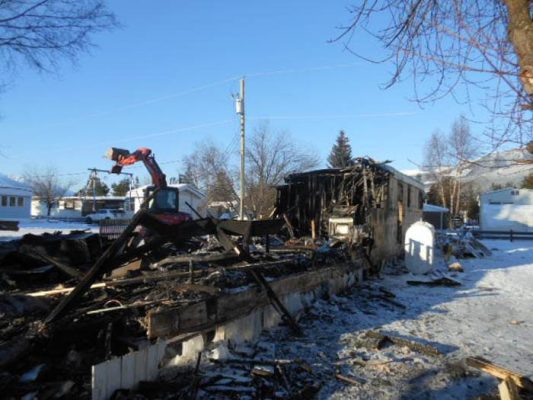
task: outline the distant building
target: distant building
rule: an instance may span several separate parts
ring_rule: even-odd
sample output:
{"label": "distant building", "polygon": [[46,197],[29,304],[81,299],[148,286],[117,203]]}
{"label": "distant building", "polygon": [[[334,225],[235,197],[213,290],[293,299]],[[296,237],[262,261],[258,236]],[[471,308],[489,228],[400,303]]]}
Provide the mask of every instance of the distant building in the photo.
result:
{"label": "distant building", "polygon": [[[205,217],[207,208],[206,199],[206,195],[194,186],[195,185],[182,183],[180,184],[171,184],[167,186],[178,188],[179,192],[179,211],[187,213],[192,215],[193,219],[196,219],[197,217],[187,204],[188,203],[203,217]],[[146,185],[141,187],[134,189],[126,194],[124,202],[124,210],[128,213],[134,213],[139,210],[144,200],[146,191],[149,185]]]}
{"label": "distant building", "polygon": [[9,178],[6,176],[0,174],[0,219],[5,220],[13,219],[14,220],[26,219],[31,217],[31,209],[32,189],[27,185]]}
{"label": "distant building", "polygon": [[496,230],[507,231],[511,230],[518,231],[533,231],[533,190],[529,189],[525,189],[505,188],[500,190],[486,192],[480,195],[479,199],[480,209],[480,226],[481,230]]}
{"label": "distant building", "polygon": [[[123,209],[125,196],[97,196],[93,197],[89,196],[85,197],[75,196],[65,196],[53,206],[50,213],[50,217],[58,218],[73,219],[83,218],[88,214],[101,209]],[[47,217],[47,210],[46,203],[37,197],[32,198],[32,204],[31,208],[33,216],[40,217]]]}
{"label": "distant building", "polygon": [[439,206],[425,203],[423,206],[423,220],[433,225],[435,229],[439,230],[448,229],[449,209]]}

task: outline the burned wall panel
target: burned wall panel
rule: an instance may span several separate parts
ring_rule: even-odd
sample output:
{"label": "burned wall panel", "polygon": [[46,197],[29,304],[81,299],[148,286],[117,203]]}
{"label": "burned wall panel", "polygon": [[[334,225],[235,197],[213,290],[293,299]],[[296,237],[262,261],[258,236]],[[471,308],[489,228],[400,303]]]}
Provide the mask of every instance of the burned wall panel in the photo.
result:
{"label": "burned wall panel", "polygon": [[370,239],[374,242],[371,257],[374,262],[401,254],[403,247],[402,243],[407,227],[421,218],[421,210],[413,199],[418,199],[423,188],[421,184],[386,165],[377,163],[367,158],[358,158],[352,167],[344,169],[331,169],[311,171],[287,176],[285,185],[279,186],[276,207],[278,215],[285,215],[292,225],[296,234],[300,236],[310,236],[313,219],[321,237],[330,237],[336,234],[332,229],[332,219],[344,223],[351,222],[358,234],[349,238],[355,246],[360,241]]}

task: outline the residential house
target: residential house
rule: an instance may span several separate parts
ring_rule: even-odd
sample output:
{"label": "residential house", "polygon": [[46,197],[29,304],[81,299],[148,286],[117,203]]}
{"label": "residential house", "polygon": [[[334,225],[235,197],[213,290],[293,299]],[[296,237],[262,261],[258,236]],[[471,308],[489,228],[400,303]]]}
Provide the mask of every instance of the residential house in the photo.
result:
{"label": "residential house", "polygon": [[480,229],[484,230],[507,231],[511,230],[524,232],[533,231],[533,190],[527,189],[506,188],[504,189],[486,192],[479,196],[480,212]]}
{"label": "residential house", "polygon": [[32,189],[27,185],[9,178],[7,176],[0,174],[0,219],[5,220],[18,220],[31,218],[31,209]]}

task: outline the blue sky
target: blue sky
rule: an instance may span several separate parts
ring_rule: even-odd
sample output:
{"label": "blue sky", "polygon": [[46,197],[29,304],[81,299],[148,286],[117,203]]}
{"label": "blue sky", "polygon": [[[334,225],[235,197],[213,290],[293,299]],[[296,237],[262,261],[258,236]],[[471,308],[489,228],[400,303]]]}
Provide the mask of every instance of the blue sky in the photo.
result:
{"label": "blue sky", "polygon": [[[81,56],[77,64],[63,63],[58,74],[40,74],[24,67],[12,78],[10,86],[0,96],[0,131],[3,155],[0,159],[0,172],[10,175],[18,175],[31,166],[54,166],[83,185],[88,175],[86,168],[93,167],[108,169],[111,163],[102,157],[109,146],[133,149],[142,146],[152,148],[168,176],[176,176],[180,171],[182,157],[192,151],[196,142],[212,140],[230,150],[237,150],[238,120],[231,95],[238,91],[238,77],[247,76],[247,108],[249,132],[265,117],[273,129],[289,132],[294,141],[317,152],[324,162],[339,130],[344,129],[350,138],[354,155],[367,155],[379,160],[390,159],[399,170],[416,168],[409,160],[420,162],[423,143],[435,128],[446,130],[460,113],[482,112],[474,107],[470,109],[449,99],[422,108],[407,99],[412,95],[411,83],[407,81],[387,90],[380,89],[390,76],[391,66],[365,63],[342,49],[342,44],[327,42],[338,34],[336,27],[348,22],[347,2],[299,1],[141,1],[113,0],[108,3],[123,25],[122,29],[95,35],[96,48]],[[379,50],[364,38],[354,37],[354,42],[368,54],[379,56]],[[143,177],[143,168],[131,170]]]}

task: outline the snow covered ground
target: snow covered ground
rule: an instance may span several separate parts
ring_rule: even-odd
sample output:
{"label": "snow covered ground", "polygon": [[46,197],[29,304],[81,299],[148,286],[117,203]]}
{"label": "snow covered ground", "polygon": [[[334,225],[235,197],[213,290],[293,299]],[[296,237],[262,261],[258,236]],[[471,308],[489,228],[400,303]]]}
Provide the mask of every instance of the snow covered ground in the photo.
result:
{"label": "snow covered ground", "polygon": [[29,220],[22,220],[19,224],[19,231],[0,231],[0,241],[6,241],[22,237],[24,235],[29,233],[37,235],[45,233],[51,233],[61,231],[64,233],[68,233],[72,230],[86,230],[94,232],[98,232],[99,227],[96,225],[90,225],[82,223],[76,223],[42,219],[33,219]]}
{"label": "snow covered ground", "polygon": [[[463,285],[456,287],[410,286],[407,281],[428,278],[409,274],[402,265],[388,267],[380,278],[374,278],[345,294],[316,302],[298,322],[305,333],[304,337],[295,337],[284,327],[263,334],[258,346],[254,346],[253,358],[296,360],[310,366],[311,382],[320,387],[318,399],[471,399],[496,391],[497,380],[485,374],[465,367],[463,362],[466,356],[480,356],[533,378],[533,241],[520,241],[488,240],[483,243],[494,252],[491,256],[481,259],[460,260],[465,272],[447,274],[445,262],[441,258],[432,277],[451,276]],[[41,220],[22,221],[19,232],[0,232],[0,240],[9,240],[25,234],[88,229],[96,232],[99,227],[78,223],[70,223]],[[441,356],[428,355],[392,343],[380,350],[364,345],[367,331],[377,331],[433,346],[442,352]],[[251,385],[250,371],[237,371],[231,366],[232,372],[221,387],[241,384],[242,398],[252,398],[255,389]],[[221,374],[221,368],[204,361],[201,369],[206,375]],[[202,386],[197,398],[211,398],[215,393]],[[336,379],[337,373],[359,382],[353,385]],[[289,376],[289,385],[302,384],[302,378]],[[383,294],[394,293],[397,297],[387,300]]]}
{"label": "snow covered ground", "polygon": [[[325,315],[335,315],[330,324],[324,324],[319,320],[310,319],[311,329],[305,329],[326,337],[328,357],[341,359],[355,352],[361,352],[360,357],[392,362],[374,367],[351,366],[349,359],[343,367],[346,373],[360,376],[368,382],[360,387],[330,382],[322,392],[322,398],[444,398],[464,399],[487,392],[487,385],[496,386],[496,380],[485,376],[458,379],[455,363],[469,356],[479,355],[533,377],[533,242],[485,241],[486,245],[493,250],[493,255],[484,259],[461,260],[466,272],[454,275],[463,285],[457,288],[414,286],[407,285],[406,280],[418,278],[409,274],[386,274],[381,282],[370,281],[368,287],[379,285],[396,294],[396,300],[408,307],[405,311],[386,303],[366,301],[365,290],[356,290],[346,298],[325,306]],[[360,332],[367,329],[375,329],[415,340],[421,340],[433,344],[447,355],[441,360],[394,346],[380,351],[358,350],[353,344]]]}
{"label": "snow covered ground", "polygon": [[[254,357],[300,360],[312,366],[313,380],[321,386],[318,399],[470,399],[496,391],[497,379],[464,366],[466,356],[481,356],[494,362],[533,377],[533,241],[486,241],[484,243],[493,251],[493,255],[483,259],[460,260],[466,272],[450,275],[463,284],[458,287],[432,287],[407,285],[406,281],[421,279],[406,272],[402,266],[389,267],[381,278],[368,281],[345,295],[319,301],[299,321],[306,335],[301,338],[292,337],[286,327],[264,333],[260,343],[268,343],[271,348],[267,353],[258,352]],[[428,355],[392,344],[380,350],[362,345],[364,335],[369,329],[432,345],[444,354],[440,356]],[[338,373],[356,380],[359,384],[345,384],[334,377]],[[399,305],[381,298],[387,290],[397,295],[394,299]],[[444,263],[441,259],[441,265],[435,275],[446,275]],[[199,397],[208,399],[213,393],[202,390]]]}

